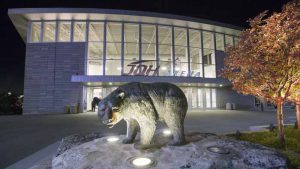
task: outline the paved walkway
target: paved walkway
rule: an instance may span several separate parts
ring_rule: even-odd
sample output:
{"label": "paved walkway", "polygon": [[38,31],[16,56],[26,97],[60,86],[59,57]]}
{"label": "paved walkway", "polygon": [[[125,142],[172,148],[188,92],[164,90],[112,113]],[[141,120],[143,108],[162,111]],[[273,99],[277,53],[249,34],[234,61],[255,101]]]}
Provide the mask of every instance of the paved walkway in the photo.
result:
{"label": "paved walkway", "polygon": [[[51,115],[41,115],[19,116],[0,116],[0,168],[4,168],[49,145],[58,141],[63,137],[78,133],[84,133],[98,131],[105,133],[125,134],[126,130],[126,125],[123,121],[111,129],[108,128],[100,124],[95,113],[83,113],[85,114]],[[193,111],[188,113],[185,122],[185,130],[205,132],[222,133],[233,132],[237,130],[249,130],[249,126],[266,125],[272,123],[276,123],[276,112],[262,112],[240,111],[212,110],[208,110],[206,111]],[[295,118],[295,112],[285,112],[285,118],[286,122],[291,123]]]}

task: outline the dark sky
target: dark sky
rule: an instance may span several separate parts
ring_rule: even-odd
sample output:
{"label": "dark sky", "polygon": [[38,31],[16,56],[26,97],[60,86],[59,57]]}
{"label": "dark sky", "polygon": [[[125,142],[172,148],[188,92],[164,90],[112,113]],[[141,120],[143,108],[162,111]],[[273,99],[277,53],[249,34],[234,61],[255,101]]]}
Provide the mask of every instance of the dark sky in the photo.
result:
{"label": "dark sky", "polygon": [[124,9],[165,13],[181,15],[212,20],[226,23],[242,27],[248,27],[247,19],[254,17],[261,12],[265,10],[272,12],[281,10],[282,5],[288,2],[288,0],[208,0],[130,0],[51,0],[0,0],[0,82],[0,92],[5,92],[9,91],[23,93],[25,45],[18,33],[9,19],[7,13],[7,9],[12,8],[27,8],[42,7],[46,8],[51,7],[68,7],[91,8]]}

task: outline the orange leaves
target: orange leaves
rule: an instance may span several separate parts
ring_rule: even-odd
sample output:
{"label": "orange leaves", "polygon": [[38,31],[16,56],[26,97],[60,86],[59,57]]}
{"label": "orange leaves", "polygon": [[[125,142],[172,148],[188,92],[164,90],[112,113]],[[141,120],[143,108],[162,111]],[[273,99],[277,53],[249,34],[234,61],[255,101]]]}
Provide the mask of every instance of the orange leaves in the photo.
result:
{"label": "orange leaves", "polygon": [[[294,72],[300,71],[300,25],[300,17],[299,0],[290,2],[283,7],[283,11],[280,13],[275,13],[266,19],[267,11],[263,12],[253,19],[249,19],[249,21],[251,28],[244,30],[240,35],[240,41],[236,46],[232,47],[226,48],[227,57],[224,63],[225,67],[222,72],[221,76],[228,79],[232,82],[234,89],[245,94],[250,94],[266,98],[272,100],[279,93],[291,94],[288,90],[292,90],[294,86],[292,81],[296,79]],[[300,79],[300,74],[296,76]],[[281,90],[284,92],[277,92]]]}

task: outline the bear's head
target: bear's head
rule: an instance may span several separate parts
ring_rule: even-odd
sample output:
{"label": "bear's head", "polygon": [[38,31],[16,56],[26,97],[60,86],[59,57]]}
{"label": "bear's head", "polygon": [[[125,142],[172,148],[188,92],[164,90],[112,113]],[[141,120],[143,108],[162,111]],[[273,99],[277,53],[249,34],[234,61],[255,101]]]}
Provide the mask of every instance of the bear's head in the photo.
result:
{"label": "bear's head", "polygon": [[111,93],[100,102],[98,106],[98,116],[102,122],[104,124],[111,128],[120,121],[121,121],[123,117],[122,115],[122,111],[121,111],[124,106],[124,104],[125,92],[119,89],[117,89]]}

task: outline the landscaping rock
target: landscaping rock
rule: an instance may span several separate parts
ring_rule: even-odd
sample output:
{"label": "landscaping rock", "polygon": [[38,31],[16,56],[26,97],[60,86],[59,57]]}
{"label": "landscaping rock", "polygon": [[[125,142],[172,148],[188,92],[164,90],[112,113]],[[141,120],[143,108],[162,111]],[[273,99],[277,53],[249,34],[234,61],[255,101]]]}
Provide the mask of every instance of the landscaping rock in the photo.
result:
{"label": "landscaping rock", "polygon": [[260,145],[242,141],[238,141],[225,136],[218,136],[210,134],[192,133],[187,133],[186,136],[187,144],[180,146],[166,146],[167,142],[171,140],[171,136],[166,136],[159,130],[154,138],[154,142],[151,148],[147,150],[141,150],[135,149],[133,144],[122,144],[122,140],[126,137],[123,135],[118,136],[121,140],[110,143],[105,140],[109,137],[104,137],[72,147],[63,152],[62,149],[52,161],[52,169],[59,169],[73,168],[82,169],[90,168],[97,169],[129,169],[134,167],[127,161],[133,157],[148,157],[156,161],[151,168],[156,169],[210,169],[214,168],[235,169],[263,169],[272,168],[281,169],[288,168],[288,160],[275,150]]}

